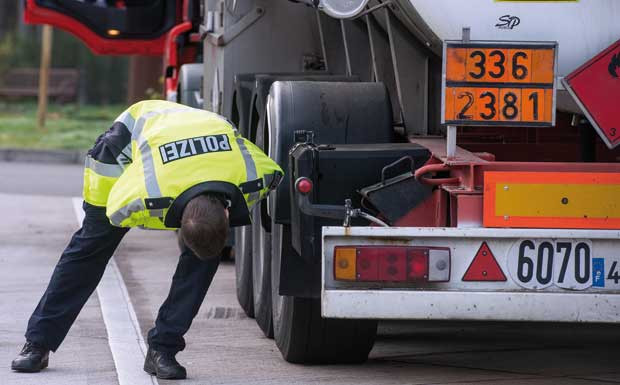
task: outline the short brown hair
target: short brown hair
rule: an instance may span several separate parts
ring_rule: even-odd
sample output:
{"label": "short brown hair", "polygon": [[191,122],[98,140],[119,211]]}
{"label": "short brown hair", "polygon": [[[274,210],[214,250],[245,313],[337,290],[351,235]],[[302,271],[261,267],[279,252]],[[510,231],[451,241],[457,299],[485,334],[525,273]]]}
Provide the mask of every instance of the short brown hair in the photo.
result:
{"label": "short brown hair", "polygon": [[229,222],[225,206],[222,199],[214,195],[208,194],[197,196],[188,202],[182,214],[179,236],[186,246],[192,250],[198,258],[203,259],[218,258],[221,252],[224,247],[228,232]]}

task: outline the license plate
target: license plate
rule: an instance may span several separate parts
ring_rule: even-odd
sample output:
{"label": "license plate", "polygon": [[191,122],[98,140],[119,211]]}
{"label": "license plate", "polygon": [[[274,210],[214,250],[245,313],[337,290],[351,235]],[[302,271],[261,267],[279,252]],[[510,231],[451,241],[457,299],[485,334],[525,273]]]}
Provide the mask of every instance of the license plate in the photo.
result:
{"label": "license plate", "polygon": [[520,239],[512,245],[507,255],[508,271],[513,281],[521,287],[532,290],[541,290],[553,287],[563,289],[581,291],[592,288],[601,290],[620,290],[620,258],[607,248],[596,248],[592,241],[587,239],[535,239]]}

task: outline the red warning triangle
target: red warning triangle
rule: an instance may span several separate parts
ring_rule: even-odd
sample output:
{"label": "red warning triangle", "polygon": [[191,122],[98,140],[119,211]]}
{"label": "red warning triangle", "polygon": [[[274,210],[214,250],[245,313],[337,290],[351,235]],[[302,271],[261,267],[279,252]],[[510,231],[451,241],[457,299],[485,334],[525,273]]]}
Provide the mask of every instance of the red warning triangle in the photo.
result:
{"label": "red warning triangle", "polygon": [[464,281],[506,281],[507,279],[486,242],[483,242],[462,279]]}

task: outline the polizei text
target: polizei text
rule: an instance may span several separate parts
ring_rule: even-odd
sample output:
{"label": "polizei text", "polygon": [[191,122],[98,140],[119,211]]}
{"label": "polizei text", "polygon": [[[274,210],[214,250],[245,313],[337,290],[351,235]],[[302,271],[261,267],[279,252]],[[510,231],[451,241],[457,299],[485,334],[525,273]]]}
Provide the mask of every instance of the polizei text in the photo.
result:
{"label": "polizei text", "polygon": [[197,155],[214,152],[231,151],[231,148],[227,134],[219,134],[185,139],[172,142],[159,146],[159,151],[164,164],[173,161]]}

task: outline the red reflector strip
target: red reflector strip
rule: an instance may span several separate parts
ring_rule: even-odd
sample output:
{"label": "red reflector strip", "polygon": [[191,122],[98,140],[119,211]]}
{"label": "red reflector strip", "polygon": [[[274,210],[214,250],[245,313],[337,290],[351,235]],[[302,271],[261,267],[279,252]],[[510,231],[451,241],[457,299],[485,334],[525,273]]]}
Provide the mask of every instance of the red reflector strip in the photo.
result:
{"label": "red reflector strip", "polygon": [[[345,250],[355,251],[355,281],[366,282],[402,282],[409,281],[416,282],[445,281],[449,278],[450,252],[448,248],[430,247],[412,247],[390,246],[381,247],[367,246],[337,246],[334,250],[335,260],[338,259],[341,264],[334,264],[334,280],[350,280],[348,270],[348,261],[346,269],[344,265],[346,256]],[[435,263],[446,273],[434,274],[438,277],[429,280],[429,254],[430,250],[440,251],[437,258],[441,259],[440,263]]]}

